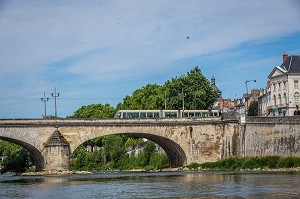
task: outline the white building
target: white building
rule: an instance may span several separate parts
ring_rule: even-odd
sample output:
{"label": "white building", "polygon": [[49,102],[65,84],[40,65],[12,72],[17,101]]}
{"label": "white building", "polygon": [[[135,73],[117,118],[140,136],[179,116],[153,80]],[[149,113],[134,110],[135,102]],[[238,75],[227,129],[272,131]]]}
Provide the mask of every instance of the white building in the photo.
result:
{"label": "white building", "polygon": [[276,66],[268,76],[270,83],[270,100],[268,110],[274,114],[272,115],[293,115],[296,105],[300,105],[300,90],[299,86],[300,80],[300,56],[288,56],[287,54],[283,54],[283,62],[280,66]]}

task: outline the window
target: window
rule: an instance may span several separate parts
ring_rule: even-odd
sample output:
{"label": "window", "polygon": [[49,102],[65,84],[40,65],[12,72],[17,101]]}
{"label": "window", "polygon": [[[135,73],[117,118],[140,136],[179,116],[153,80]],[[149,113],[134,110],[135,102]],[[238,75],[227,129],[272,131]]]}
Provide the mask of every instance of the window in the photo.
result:
{"label": "window", "polygon": [[282,90],[281,89],[281,83],[279,81],[278,86],[278,91]]}
{"label": "window", "polygon": [[276,84],[274,82],[273,87],[273,91],[276,91]]}
{"label": "window", "polygon": [[299,88],[298,80],[294,80],[294,88]]}
{"label": "window", "polygon": [[283,99],[284,104],[287,104],[286,92],[285,94],[284,92]]}
{"label": "window", "polygon": [[280,93],[278,96],[279,101],[279,105],[282,105],[282,101]]}
{"label": "window", "polygon": [[276,96],[274,94],[273,99],[273,103],[275,107],[276,105]]}
{"label": "window", "polygon": [[283,84],[283,90],[287,89],[286,88],[286,81],[284,81]]}
{"label": "window", "polygon": [[297,91],[294,95],[294,102],[297,106],[299,103],[299,96],[300,96],[298,92]]}

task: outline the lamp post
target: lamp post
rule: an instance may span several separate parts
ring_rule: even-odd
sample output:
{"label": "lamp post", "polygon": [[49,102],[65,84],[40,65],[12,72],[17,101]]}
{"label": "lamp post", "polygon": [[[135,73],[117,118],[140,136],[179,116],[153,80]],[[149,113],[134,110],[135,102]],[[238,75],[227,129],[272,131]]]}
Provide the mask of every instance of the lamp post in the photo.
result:
{"label": "lamp post", "polygon": [[56,98],[59,97],[60,93],[56,93],[56,86],[55,89],[55,93],[51,93],[52,97],[54,97],[55,107],[55,117],[57,117],[57,111],[56,102]]}
{"label": "lamp post", "polygon": [[44,97],[42,98],[41,99],[42,102],[44,102],[44,118],[46,118],[47,117],[46,112],[46,102],[50,99],[45,97],[45,91],[44,93]]}
{"label": "lamp post", "polygon": [[245,83],[246,85],[246,94],[247,92],[246,100],[247,104],[246,102],[247,106],[245,108],[245,113],[247,116],[248,112],[248,82],[252,82],[250,81],[256,82],[256,80],[255,79],[249,80],[246,79]]}
{"label": "lamp post", "polygon": [[184,117],[184,110],[185,108],[184,99],[186,96],[186,95],[183,91],[183,87],[182,89],[182,95],[181,93],[182,97],[182,109],[183,107],[182,113],[182,117]]}

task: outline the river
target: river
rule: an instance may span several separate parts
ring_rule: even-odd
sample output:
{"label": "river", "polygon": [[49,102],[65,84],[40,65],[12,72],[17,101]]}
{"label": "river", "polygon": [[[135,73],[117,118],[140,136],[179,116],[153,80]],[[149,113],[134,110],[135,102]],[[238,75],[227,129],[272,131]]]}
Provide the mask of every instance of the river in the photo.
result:
{"label": "river", "polygon": [[79,175],[55,176],[16,176],[9,174],[4,174],[0,175],[0,198],[7,198],[14,199],[14,198],[59,199],[66,198],[79,199],[91,198],[128,199],[150,198],[155,199],[163,198],[182,199],[193,198],[197,199],[202,198],[214,199],[225,198],[274,198],[278,199],[283,198],[300,198],[300,172],[265,173],[251,172],[246,173],[236,172],[160,172],[156,173],[138,172],[99,172],[93,174]]}

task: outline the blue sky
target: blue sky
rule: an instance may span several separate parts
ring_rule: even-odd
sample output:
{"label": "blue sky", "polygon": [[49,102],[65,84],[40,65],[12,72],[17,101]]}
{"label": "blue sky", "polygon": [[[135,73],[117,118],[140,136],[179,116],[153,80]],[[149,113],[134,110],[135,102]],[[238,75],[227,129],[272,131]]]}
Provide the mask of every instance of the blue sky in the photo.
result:
{"label": "blue sky", "polygon": [[68,0],[34,1],[0,0],[0,102],[0,118],[40,118],[44,113],[44,105],[40,99],[45,91],[50,98],[47,104],[47,115],[54,115],[54,101],[51,95],[55,87],[60,94],[57,100],[57,115],[63,117],[73,114],[81,106],[96,103],[108,103],[114,106],[133,91],[149,83],[163,84],[167,79],[185,74],[197,65],[207,79],[215,76],[217,86],[222,90],[224,98],[240,98],[246,89],[244,83],[246,79],[257,79],[256,83],[248,83],[249,88],[266,88],[267,77],[274,67],[282,63],[282,55],[285,51],[290,55],[300,55],[300,2],[296,0],[263,0],[241,1],[237,0],[219,1],[189,0],[185,1],[163,0],[146,1],[134,0],[92,0],[88,1]]}

